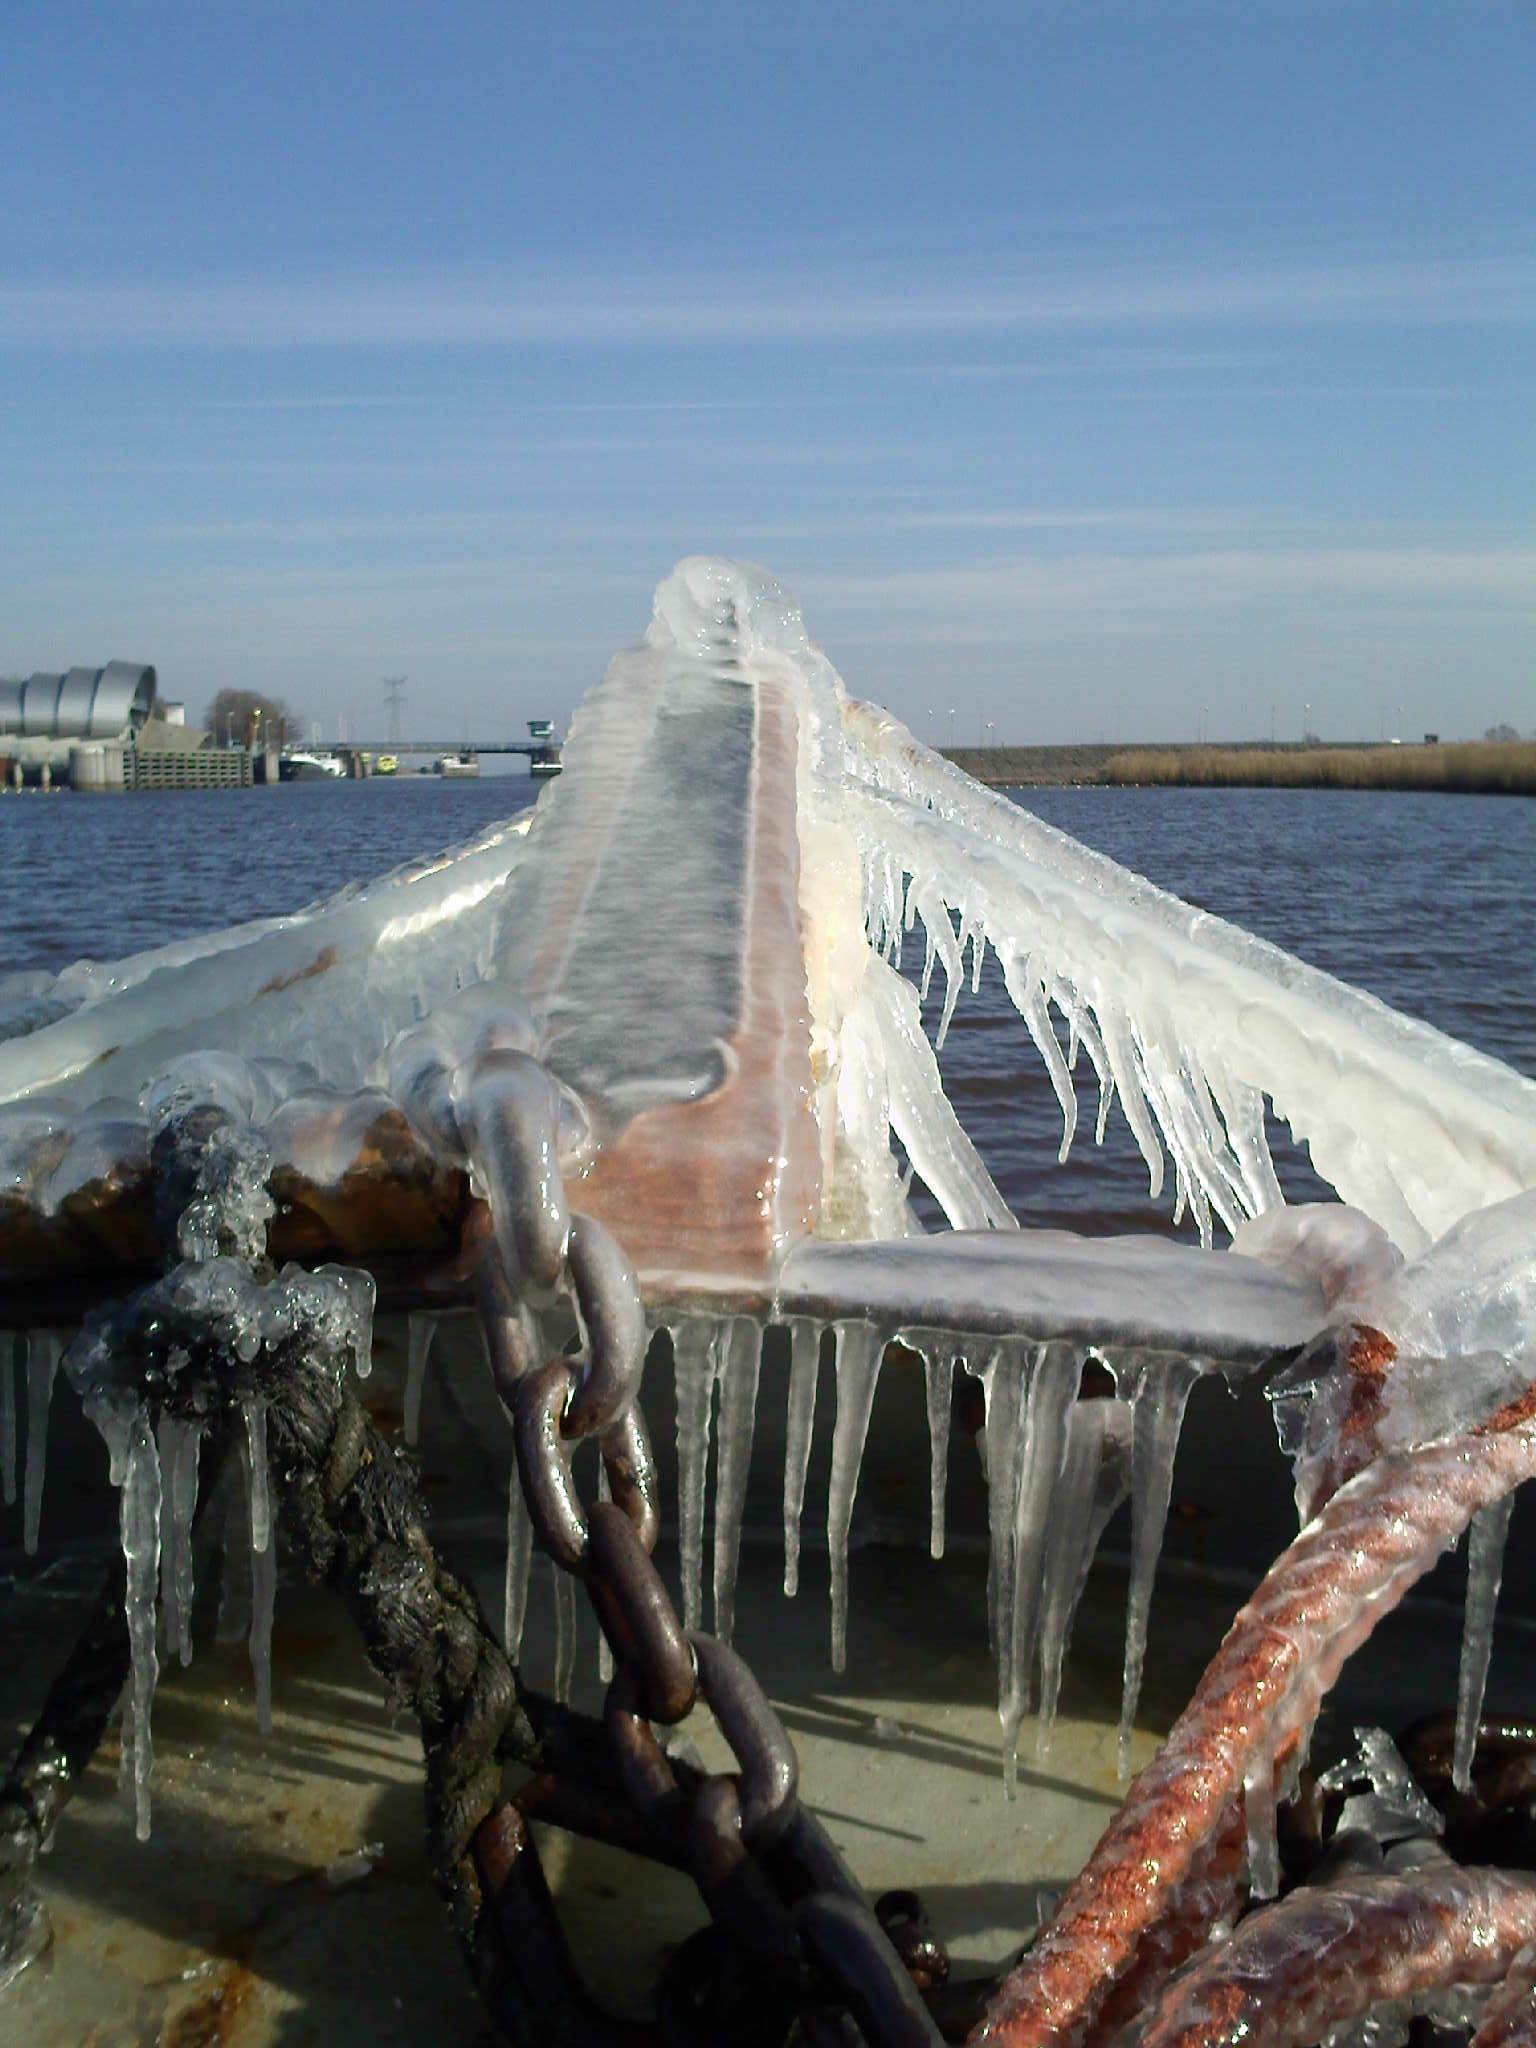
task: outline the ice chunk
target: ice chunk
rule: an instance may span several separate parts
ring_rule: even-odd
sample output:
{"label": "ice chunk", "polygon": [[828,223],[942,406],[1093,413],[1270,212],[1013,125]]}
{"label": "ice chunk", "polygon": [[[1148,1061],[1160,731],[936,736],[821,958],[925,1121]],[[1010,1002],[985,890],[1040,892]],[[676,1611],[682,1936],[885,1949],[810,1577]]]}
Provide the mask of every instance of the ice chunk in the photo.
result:
{"label": "ice chunk", "polygon": [[1341,1792],[1347,1795],[1335,1832],[1362,1831],[1384,1847],[1408,1839],[1441,1836],[1445,1819],[1425,1795],[1391,1737],[1379,1727],[1356,1727],[1353,1749],[1318,1777],[1323,1792]]}
{"label": "ice chunk", "polygon": [[1273,1207],[1241,1224],[1232,1237],[1232,1250],[1304,1281],[1315,1280],[1329,1312],[1348,1313],[1338,1305],[1389,1280],[1403,1263],[1402,1256],[1383,1229],[1360,1211],[1340,1203]]}

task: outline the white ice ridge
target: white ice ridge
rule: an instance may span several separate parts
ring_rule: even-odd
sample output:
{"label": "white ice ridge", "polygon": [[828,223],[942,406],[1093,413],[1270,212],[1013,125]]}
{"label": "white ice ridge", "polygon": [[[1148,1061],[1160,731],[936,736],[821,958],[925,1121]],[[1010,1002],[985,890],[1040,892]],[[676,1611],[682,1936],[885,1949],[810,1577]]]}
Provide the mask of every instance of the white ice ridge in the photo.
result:
{"label": "white ice ridge", "polygon": [[525,816],[503,822],[465,845],[411,863],[367,885],[353,884],[305,911],[218,931],[109,964],[79,962],[42,987],[11,991],[0,981],[0,1102],[49,1091],[64,1093],[78,1106],[108,1095],[131,1097],[178,1053],[223,1050],[254,1056],[281,1051],[287,1061],[308,1064],[332,1086],[355,1088],[396,1033],[486,971],[496,913],[521,855],[531,819]]}
{"label": "white ice ridge", "polygon": [[1057,1009],[1072,1045],[1086,1051],[1104,1097],[1116,1095],[1145,1154],[1155,1190],[1166,1144],[1185,1200],[1232,1225],[1278,1199],[1263,1133],[1262,1096],[1309,1146],[1318,1171],[1411,1252],[1471,1210],[1536,1185],[1536,1083],[1227,923],[1185,904],[971,781],[876,707],[846,702],[843,810],[865,856],[872,939],[899,933],[910,907],[920,917],[951,974],[958,950],[951,912],[976,946],[998,949],[1014,996],[1065,1101],[1064,1059],[1045,1005]]}

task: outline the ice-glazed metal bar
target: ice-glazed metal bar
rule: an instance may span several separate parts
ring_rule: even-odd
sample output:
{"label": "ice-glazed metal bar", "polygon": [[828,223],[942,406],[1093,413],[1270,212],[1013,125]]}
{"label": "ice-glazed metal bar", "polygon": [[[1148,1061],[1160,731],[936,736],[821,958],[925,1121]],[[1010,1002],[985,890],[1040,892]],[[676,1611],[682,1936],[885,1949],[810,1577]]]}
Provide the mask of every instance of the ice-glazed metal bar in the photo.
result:
{"label": "ice-glazed metal bar", "polygon": [[1065,1231],[970,1231],[888,1241],[804,1244],[791,1254],[781,1271],[775,1314],[828,1321],[871,1314],[891,1328],[943,1331],[1040,1342],[1066,1338],[1081,1346],[1194,1355],[1228,1368],[1251,1365],[1310,1340],[1327,1321],[1321,1294],[1313,1281],[1291,1277],[1247,1258],[1150,1237],[1081,1238]]}

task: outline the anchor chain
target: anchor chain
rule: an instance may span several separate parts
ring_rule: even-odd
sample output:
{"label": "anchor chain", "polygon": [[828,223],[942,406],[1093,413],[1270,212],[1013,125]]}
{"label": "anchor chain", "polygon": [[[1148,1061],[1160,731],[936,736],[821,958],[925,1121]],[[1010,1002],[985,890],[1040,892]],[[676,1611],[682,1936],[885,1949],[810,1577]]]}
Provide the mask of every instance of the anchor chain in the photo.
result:
{"label": "anchor chain", "polygon": [[[922,1919],[911,1893],[881,1921],[818,1820],[801,1802],[794,1744],[748,1664],[718,1637],[684,1627],[653,1559],[660,1523],[654,1462],[638,1394],[647,1345],[637,1279],[617,1239],[595,1218],[573,1213],[562,1283],[574,1303],[585,1347],[575,1356],[543,1356],[537,1318],[493,1243],[476,1282],[493,1379],[513,1427],[519,1481],[538,1544],[585,1587],[614,1664],[601,1717],[612,1775],[629,1820],[616,1823],[609,1804],[590,1818],[555,1796],[556,1818],[687,1870],[714,1918],[714,1932],[683,1947],[661,1986],[660,2041],[693,2048],[729,2038],[778,2046],[794,2033],[807,2044],[866,2043],[868,2048],[934,2048],[943,2038],[921,1995],[947,1976],[947,1956],[925,1927],[904,1960],[887,1927],[909,1930]],[[481,1825],[474,1848],[483,1889],[499,1923],[502,1970],[518,1980],[513,2005],[539,2011],[538,2040],[620,2043],[648,2037],[597,2013],[564,1946],[523,1811],[501,1807]],[[712,1711],[737,1768],[713,1775],[690,1770],[668,1755],[655,1730],[680,1723],[701,1699]],[[572,1480],[572,1452],[587,1437],[595,1438],[611,1498],[584,1505]],[[547,1780],[536,1782],[531,1808],[549,1815]]]}

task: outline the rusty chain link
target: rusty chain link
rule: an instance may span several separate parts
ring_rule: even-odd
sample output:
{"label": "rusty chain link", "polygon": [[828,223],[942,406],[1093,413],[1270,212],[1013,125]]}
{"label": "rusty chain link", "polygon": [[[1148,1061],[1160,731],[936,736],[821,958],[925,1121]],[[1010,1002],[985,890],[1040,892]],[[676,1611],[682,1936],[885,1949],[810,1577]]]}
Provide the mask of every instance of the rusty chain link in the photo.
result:
{"label": "rusty chain link", "polygon": [[[614,1814],[610,1797],[566,1787],[556,1794],[546,1775],[482,1824],[474,1853],[495,1912],[503,1967],[517,1979],[521,2006],[538,2014],[536,2038],[562,2044],[658,2042],[696,2048],[719,2039],[727,2007],[733,2039],[886,2048],[932,2048],[943,2038],[921,1994],[943,1984],[949,1965],[912,1894],[891,1894],[878,1918],[822,1826],[798,1800],[798,1758],[786,1730],[745,1660],[717,1637],[684,1628],[652,1558],[659,1531],[655,1467],[638,1395],[647,1342],[635,1273],[617,1239],[594,1217],[571,1213],[561,1286],[575,1310],[584,1348],[573,1356],[547,1356],[535,1317],[491,1244],[476,1285],[494,1382],[513,1426],[518,1476],[538,1544],[585,1586],[614,1663],[601,1720],[627,1820]],[[526,1819],[533,1812],[628,1845],[689,1871],[716,1923],[712,1935],[684,1944],[663,1980],[656,2030],[610,2020],[590,2000],[566,1948]],[[735,1771],[706,1775],[674,1764],[654,1730],[684,1720],[700,1697],[710,1707],[735,1759]],[[572,1480],[571,1452],[586,1437],[595,1437],[611,1499],[584,1505]]]}

